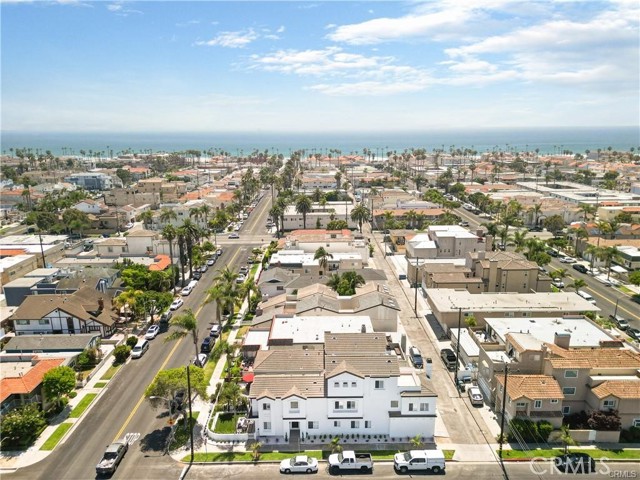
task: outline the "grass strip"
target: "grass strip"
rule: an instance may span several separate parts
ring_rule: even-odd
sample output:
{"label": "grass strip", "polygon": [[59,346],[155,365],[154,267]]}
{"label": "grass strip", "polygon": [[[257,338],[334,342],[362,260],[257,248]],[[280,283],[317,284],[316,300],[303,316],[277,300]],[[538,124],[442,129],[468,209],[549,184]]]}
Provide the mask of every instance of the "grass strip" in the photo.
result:
{"label": "grass strip", "polygon": [[111,380],[117,371],[121,368],[123,364],[119,364],[117,365],[112,365],[107,371],[100,379],[101,380]]}
{"label": "grass strip", "polygon": [[106,386],[107,382],[97,382],[94,386],[94,388],[102,388]]}
{"label": "grass strip", "polygon": [[73,410],[69,413],[69,418],[79,418],[84,412],[97,395],[96,393],[89,393],[84,396]]}
{"label": "grass strip", "polygon": [[[200,462],[253,462],[252,452],[217,452],[213,453],[196,453],[193,461]],[[322,452],[318,450],[310,450],[312,451],[294,452],[264,452],[260,453],[260,461],[279,461],[290,458],[296,455],[305,455],[317,458],[322,458]],[[183,461],[190,461],[190,455],[183,457]]]}
{"label": "grass strip", "polygon": [[[613,450],[593,448],[595,449],[578,449],[570,448],[570,452],[586,453],[595,459],[606,458],[611,460],[626,459],[633,459],[640,460],[640,450],[634,449],[617,449]],[[538,449],[530,451],[512,450],[503,450],[503,458],[510,459],[552,458],[562,454],[565,449]]]}
{"label": "grass strip", "polygon": [[51,435],[44,443],[40,449],[41,450],[49,451],[54,449],[59,442],[67,432],[71,428],[73,424],[71,423],[61,423]]}

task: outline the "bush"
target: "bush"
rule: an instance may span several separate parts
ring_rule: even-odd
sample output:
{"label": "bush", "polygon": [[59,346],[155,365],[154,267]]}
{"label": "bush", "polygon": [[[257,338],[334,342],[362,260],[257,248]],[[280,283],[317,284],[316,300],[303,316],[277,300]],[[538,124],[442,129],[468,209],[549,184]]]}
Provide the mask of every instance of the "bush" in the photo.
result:
{"label": "bush", "polygon": [[553,426],[548,422],[543,420],[536,423],[528,419],[516,418],[509,422],[510,430],[507,437],[508,441],[518,441],[521,439],[526,443],[546,442],[553,428]]}
{"label": "bush", "polygon": [[130,347],[126,345],[121,345],[117,347],[116,347],[113,352],[114,358],[114,363],[116,364],[120,364],[125,363],[130,353]]}
{"label": "bush", "polygon": [[554,429],[553,425],[549,422],[545,420],[542,420],[537,422],[537,426],[538,434],[541,439],[546,442],[548,440],[549,436]]}
{"label": "bush", "polygon": [[132,349],[137,344],[138,340],[139,339],[135,336],[129,336],[126,341],[126,345],[130,348]]}
{"label": "bush", "polygon": [[621,427],[621,421],[617,410],[605,411],[594,410],[591,413],[587,421],[589,428],[598,431],[619,431]]}
{"label": "bush", "polygon": [[96,365],[97,361],[97,357],[98,357],[96,349],[86,349],[81,352],[78,356],[76,361],[77,369],[82,370],[92,366]]}
{"label": "bush", "polygon": [[70,398],[75,398],[77,396],[77,392],[75,391],[73,391],[68,394],[69,399]]}
{"label": "bush", "polygon": [[636,427],[632,426],[627,430],[622,430],[621,432],[620,441],[626,443],[640,443],[640,427]]}
{"label": "bush", "polygon": [[46,425],[43,412],[40,411],[36,404],[30,404],[11,411],[3,416],[3,420],[0,426],[1,441],[3,449],[10,445],[16,446],[29,444],[33,439]]}

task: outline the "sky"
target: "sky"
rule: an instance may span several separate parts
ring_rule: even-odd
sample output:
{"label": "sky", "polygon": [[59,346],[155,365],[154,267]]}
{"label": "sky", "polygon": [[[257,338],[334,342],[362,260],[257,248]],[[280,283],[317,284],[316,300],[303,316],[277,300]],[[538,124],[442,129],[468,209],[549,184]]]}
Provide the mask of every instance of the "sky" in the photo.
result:
{"label": "sky", "polygon": [[0,0],[1,28],[1,127],[3,131],[38,132],[321,132],[413,131],[430,128],[589,126],[640,125],[640,3],[636,0],[597,1],[445,0],[419,2],[339,1],[232,2],[96,1],[69,0],[49,1]]}

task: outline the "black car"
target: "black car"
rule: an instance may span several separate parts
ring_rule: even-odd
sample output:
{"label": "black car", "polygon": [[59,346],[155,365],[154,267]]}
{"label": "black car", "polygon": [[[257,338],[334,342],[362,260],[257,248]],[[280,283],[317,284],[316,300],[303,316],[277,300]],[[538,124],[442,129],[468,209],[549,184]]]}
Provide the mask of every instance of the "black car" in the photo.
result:
{"label": "black car", "polygon": [[440,355],[448,370],[453,371],[457,363],[457,358],[456,354],[452,350],[448,348],[443,348]]}
{"label": "black car", "polygon": [[629,328],[626,330],[626,334],[630,336],[632,338],[638,341],[640,341],[640,329],[634,328]]}
{"label": "black car", "polygon": [[589,455],[585,453],[568,453],[570,454],[565,454],[555,457],[554,462],[555,467],[560,471],[566,473],[587,473],[587,474],[596,472],[595,460]]}
{"label": "black car", "polygon": [[201,345],[201,352],[205,353],[209,353],[215,341],[214,338],[210,337],[205,337]]}
{"label": "black car", "polygon": [[578,264],[577,263],[572,265],[572,268],[580,272],[581,273],[585,274],[588,272],[588,268],[584,265],[580,264]]}

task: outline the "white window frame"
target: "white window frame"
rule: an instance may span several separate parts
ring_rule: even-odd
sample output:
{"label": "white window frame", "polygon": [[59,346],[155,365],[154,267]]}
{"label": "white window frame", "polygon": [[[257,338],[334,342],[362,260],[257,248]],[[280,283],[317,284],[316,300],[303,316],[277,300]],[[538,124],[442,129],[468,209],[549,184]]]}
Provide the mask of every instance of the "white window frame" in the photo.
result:
{"label": "white window frame", "polygon": [[335,427],[339,427],[341,426],[341,422],[338,420],[334,420],[333,425]]}
{"label": "white window frame", "polygon": [[[603,403],[603,408],[608,408],[613,409],[616,407],[617,403],[618,402],[614,399],[615,400],[604,400]],[[611,403],[609,406],[608,402]]]}
{"label": "white window frame", "polygon": [[319,429],[319,422],[315,421],[308,421],[308,423],[307,428],[311,430],[312,429]]}
{"label": "white window frame", "polygon": [[399,401],[397,400],[391,400],[390,403],[390,408],[399,408]]}
{"label": "white window frame", "polygon": [[299,401],[291,401],[290,404],[290,411],[295,411],[295,412],[299,411]]}
{"label": "white window frame", "polygon": [[577,378],[578,376],[578,370],[565,370],[564,374],[564,378]]}
{"label": "white window frame", "polygon": [[334,382],[334,388],[339,388],[340,386],[340,382]]}
{"label": "white window frame", "polygon": [[263,403],[262,406],[262,410],[265,411],[270,411],[271,409],[271,404],[269,403]]}
{"label": "white window frame", "polygon": [[374,389],[384,389],[384,380],[375,380],[374,387]]}
{"label": "white window frame", "polygon": [[419,411],[424,412],[428,412],[429,410],[429,403],[425,402],[421,402],[419,405]]}
{"label": "white window frame", "polygon": [[351,381],[351,386],[352,388],[356,388],[357,386],[357,382],[353,381],[352,383]]}
{"label": "white window frame", "polygon": [[351,420],[350,424],[350,428],[353,429],[359,429],[359,421],[357,420]]}
{"label": "white window frame", "polygon": [[263,429],[265,430],[269,430],[270,432],[271,428],[271,422],[263,422]]}
{"label": "white window frame", "polygon": [[557,399],[551,399],[550,402],[552,404],[556,404],[560,401]]}
{"label": "white window frame", "polygon": [[536,409],[541,409],[543,404],[543,401],[539,399],[535,399],[537,400],[534,400],[533,408]]}
{"label": "white window frame", "polygon": [[[372,425],[372,422],[370,420],[366,420],[365,423],[364,428],[366,429],[370,429]],[[640,423],[640,420],[638,420],[639,421]]]}
{"label": "white window frame", "polygon": [[565,415],[569,415],[571,412],[571,407],[569,406],[563,406],[562,409],[562,414]]}

